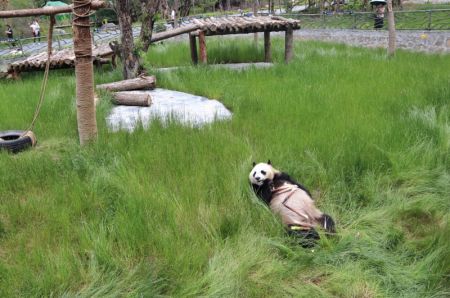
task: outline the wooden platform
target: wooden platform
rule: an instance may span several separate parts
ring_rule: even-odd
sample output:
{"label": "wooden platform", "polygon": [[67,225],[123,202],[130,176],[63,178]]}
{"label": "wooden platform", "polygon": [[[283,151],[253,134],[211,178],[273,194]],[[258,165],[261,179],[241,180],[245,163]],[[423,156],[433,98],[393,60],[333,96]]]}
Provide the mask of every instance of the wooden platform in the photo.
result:
{"label": "wooden platform", "polygon": [[[10,64],[7,69],[8,75],[14,78],[18,76],[21,72],[41,70],[44,70],[47,62],[47,52],[43,52],[29,57],[23,60],[17,61]],[[69,49],[65,49],[58,51],[54,51],[50,60],[50,69],[67,68],[71,68],[75,67],[75,55],[72,47]],[[110,62],[109,58],[113,58],[114,54],[108,44],[106,44],[93,48],[93,64],[104,64]]]}
{"label": "wooden platform", "polygon": [[[227,17],[199,19],[193,19],[192,22],[198,26],[198,29],[190,33],[190,43],[191,57],[194,64],[197,64],[200,56],[200,63],[207,63],[206,36],[237,34],[243,34],[264,32],[265,62],[271,62],[271,49],[270,32],[285,31],[285,62],[289,63],[293,56],[293,30],[300,30],[300,20],[288,19],[277,16],[257,16],[255,17]],[[199,50],[197,53],[197,37],[199,41]]]}
{"label": "wooden platform", "polygon": [[300,20],[288,19],[276,16],[259,16],[255,17],[224,17],[216,18],[212,17],[203,19],[193,19],[192,22],[198,26],[199,30],[192,34],[198,36],[200,31],[204,32],[205,36],[233,34],[240,34],[260,32],[267,32],[286,31],[290,29],[297,30],[295,29],[300,29]]}

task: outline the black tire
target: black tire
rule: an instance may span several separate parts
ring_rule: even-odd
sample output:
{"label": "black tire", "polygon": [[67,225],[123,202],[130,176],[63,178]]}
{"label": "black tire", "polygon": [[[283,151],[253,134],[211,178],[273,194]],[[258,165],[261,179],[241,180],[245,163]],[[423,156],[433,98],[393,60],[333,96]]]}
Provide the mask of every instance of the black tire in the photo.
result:
{"label": "black tire", "polygon": [[[7,131],[0,131],[0,150],[5,150],[13,153],[17,153],[35,145],[36,143],[36,138],[33,132],[29,131],[28,132],[24,131],[16,130],[11,130]],[[27,133],[24,135],[22,134]]]}

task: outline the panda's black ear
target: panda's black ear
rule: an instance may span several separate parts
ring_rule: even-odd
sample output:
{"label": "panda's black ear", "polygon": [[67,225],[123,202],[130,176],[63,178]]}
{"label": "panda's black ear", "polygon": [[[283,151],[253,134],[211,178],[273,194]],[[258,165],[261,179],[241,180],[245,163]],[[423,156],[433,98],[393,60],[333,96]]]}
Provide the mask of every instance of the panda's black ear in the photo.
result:
{"label": "panda's black ear", "polygon": [[271,165],[271,160],[269,159],[267,163],[270,165]]}
{"label": "panda's black ear", "polygon": [[257,163],[253,161],[253,168],[256,164]]}

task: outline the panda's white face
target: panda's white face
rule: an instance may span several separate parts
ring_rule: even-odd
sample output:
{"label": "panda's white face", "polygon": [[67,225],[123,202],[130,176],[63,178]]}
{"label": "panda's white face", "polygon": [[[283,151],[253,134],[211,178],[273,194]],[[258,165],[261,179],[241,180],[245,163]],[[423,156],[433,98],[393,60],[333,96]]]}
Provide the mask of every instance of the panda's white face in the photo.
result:
{"label": "panda's white face", "polygon": [[269,164],[265,163],[260,163],[256,165],[255,165],[253,169],[251,170],[249,175],[249,179],[252,184],[260,186],[267,180],[273,180],[274,176],[277,171]]}

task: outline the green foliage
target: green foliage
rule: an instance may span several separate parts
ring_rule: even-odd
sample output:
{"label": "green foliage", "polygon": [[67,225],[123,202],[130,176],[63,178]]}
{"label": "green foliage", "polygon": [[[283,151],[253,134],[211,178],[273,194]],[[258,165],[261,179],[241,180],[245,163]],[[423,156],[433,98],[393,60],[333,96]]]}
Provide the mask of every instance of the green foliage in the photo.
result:
{"label": "green foliage", "polygon": [[[0,296],[152,297],[156,296],[297,297],[445,297],[449,291],[450,257],[449,198],[450,190],[449,78],[450,60],[449,55],[426,55],[399,51],[394,59],[387,59],[384,50],[357,49],[339,45],[297,42],[295,60],[289,65],[280,63],[269,69],[232,70],[189,66],[189,53],[185,44],[165,43],[151,48],[145,59],[148,67],[186,65],[182,70],[157,73],[158,85],[218,99],[233,111],[233,120],[193,129],[173,122],[166,126],[155,120],[148,130],[139,129],[132,134],[108,132],[105,121],[110,106],[104,94],[97,109],[99,140],[94,144],[79,148],[76,125],[75,84],[73,71],[51,71],[46,100],[35,130],[39,146],[18,155],[0,154]],[[338,225],[338,236],[328,239],[324,237],[313,251],[302,249],[284,234],[282,226],[256,198],[248,186],[247,177],[252,162],[269,159],[310,188],[320,208],[334,216]],[[25,128],[33,114],[42,74],[37,72],[15,82],[0,82],[0,126],[1,130]],[[254,55],[252,41],[208,38],[209,61],[243,61]],[[121,79],[120,67],[117,71],[101,70],[96,73],[97,83]],[[273,44],[274,61],[283,62],[283,40],[274,39]],[[260,49],[253,59],[263,59]]]}

